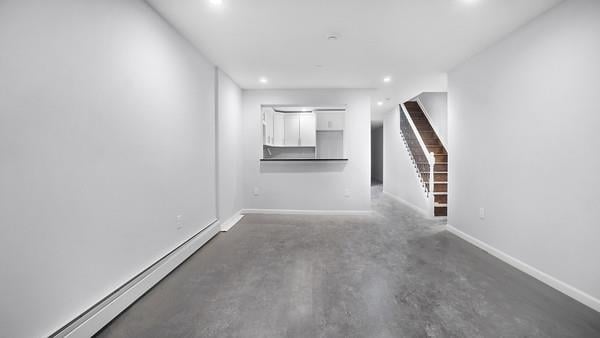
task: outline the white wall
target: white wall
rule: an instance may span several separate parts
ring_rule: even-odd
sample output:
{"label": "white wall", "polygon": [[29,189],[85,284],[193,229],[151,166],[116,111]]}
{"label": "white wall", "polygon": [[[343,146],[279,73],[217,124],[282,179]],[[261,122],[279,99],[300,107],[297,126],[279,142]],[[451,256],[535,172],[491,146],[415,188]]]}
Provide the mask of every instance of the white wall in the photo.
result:
{"label": "white wall", "polygon": [[[370,209],[370,92],[366,90],[252,90],[243,92],[244,121],[243,125],[244,147],[244,208],[249,209],[337,210],[354,210],[365,211]],[[344,134],[345,152],[350,161],[325,163],[275,162],[263,163],[259,161],[262,152],[261,123],[260,117],[262,104],[288,104],[304,106],[338,106],[347,104]],[[258,188],[259,196],[254,195],[254,188]]]}
{"label": "white wall", "polygon": [[217,118],[218,152],[218,216],[221,222],[228,220],[242,209],[242,131],[242,91],[234,81],[226,74],[218,70],[218,114]]}
{"label": "white wall", "polygon": [[400,113],[399,107],[385,115],[383,131],[384,155],[383,186],[384,192],[409,205],[426,215],[431,214],[430,206],[422,186],[415,168],[411,160],[410,155],[403,142],[400,130]]}
{"label": "white wall", "polygon": [[[214,152],[214,67],[203,59],[142,1],[103,0],[99,1],[6,1],[0,3],[0,158],[0,337],[39,337],[48,335],[75,317],[214,220],[216,215]],[[176,215],[183,215],[184,228],[177,230]]]}
{"label": "white wall", "polygon": [[371,129],[371,177],[381,182],[383,181],[383,126],[379,126]]}
{"label": "white wall", "polygon": [[[536,269],[587,294],[590,298],[575,291],[570,292],[600,311],[599,227],[597,209],[600,204],[600,171],[598,127],[600,123],[600,102],[598,98],[600,87],[600,2],[591,0],[565,2],[449,73],[449,138],[451,151],[449,173],[449,224]],[[487,217],[479,219],[479,207],[485,207]]]}
{"label": "white wall", "polygon": [[448,113],[447,98],[448,96],[446,92],[424,92],[417,96],[419,100],[425,109],[430,122],[436,133],[444,145],[448,145],[447,131]]}
{"label": "white wall", "polygon": [[[401,103],[413,98],[420,93],[425,91],[430,92],[447,92],[447,72],[432,72],[434,73],[422,74],[414,76],[403,76],[394,80],[392,84],[379,88],[373,94],[372,110],[371,121],[383,122],[384,116],[395,109]],[[384,102],[382,106],[377,105],[378,101]]]}

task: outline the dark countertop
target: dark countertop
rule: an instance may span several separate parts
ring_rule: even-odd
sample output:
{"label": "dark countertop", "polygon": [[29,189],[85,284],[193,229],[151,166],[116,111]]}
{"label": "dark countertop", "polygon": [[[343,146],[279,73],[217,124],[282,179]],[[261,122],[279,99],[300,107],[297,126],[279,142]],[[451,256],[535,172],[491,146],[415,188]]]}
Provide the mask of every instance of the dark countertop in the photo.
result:
{"label": "dark countertop", "polygon": [[332,159],[324,158],[309,158],[305,159],[297,158],[291,158],[287,159],[283,158],[270,158],[266,159],[262,159],[259,161],[264,162],[283,162],[287,161],[291,162],[306,161],[314,162],[333,161],[348,161],[348,159],[346,158],[330,158]]}

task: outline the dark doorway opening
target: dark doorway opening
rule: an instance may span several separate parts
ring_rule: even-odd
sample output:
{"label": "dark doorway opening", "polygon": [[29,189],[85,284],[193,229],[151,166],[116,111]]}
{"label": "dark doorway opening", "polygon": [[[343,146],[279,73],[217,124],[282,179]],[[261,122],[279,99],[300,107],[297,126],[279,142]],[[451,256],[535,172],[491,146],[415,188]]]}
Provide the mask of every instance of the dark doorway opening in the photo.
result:
{"label": "dark doorway opening", "polygon": [[372,183],[379,184],[383,184],[383,125],[372,125],[371,130],[371,177]]}

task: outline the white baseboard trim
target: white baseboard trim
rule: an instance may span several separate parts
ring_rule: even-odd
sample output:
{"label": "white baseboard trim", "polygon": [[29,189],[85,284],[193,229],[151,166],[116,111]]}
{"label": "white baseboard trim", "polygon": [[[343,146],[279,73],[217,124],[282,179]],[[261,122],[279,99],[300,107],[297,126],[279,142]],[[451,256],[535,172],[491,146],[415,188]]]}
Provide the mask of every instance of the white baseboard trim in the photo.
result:
{"label": "white baseboard trim", "polygon": [[221,222],[220,228],[222,232],[225,232],[229,230],[239,222],[244,216],[242,213],[242,209],[228,219],[222,223]]}
{"label": "white baseboard trim", "polygon": [[359,216],[362,215],[369,215],[373,212],[370,210],[301,210],[279,209],[242,209],[241,214],[266,214],[289,215],[340,215],[344,216],[355,215]]}
{"label": "white baseboard trim", "polygon": [[446,227],[448,231],[454,234],[464,240],[483,250],[510,265],[533,277],[557,290],[600,313],[600,300],[574,287],[515,258],[502,251],[497,249],[486,243],[467,234],[448,224]]}
{"label": "white baseboard trim", "polygon": [[71,338],[88,337],[92,336],[149,290],[194,253],[219,232],[220,228],[215,220],[202,231],[186,241],[169,254],[164,257],[114,292],[85,312],[80,316],[50,336],[51,337],[67,337]]}
{"label": "white baseboard trim", "polygon": [[418,212],[427,218],[433,218],[432,212],[429,212],[421,208],[420,208],[413,204],[405,200],[386,191],[383,191],[384,195],[385,195],[405,205]]}

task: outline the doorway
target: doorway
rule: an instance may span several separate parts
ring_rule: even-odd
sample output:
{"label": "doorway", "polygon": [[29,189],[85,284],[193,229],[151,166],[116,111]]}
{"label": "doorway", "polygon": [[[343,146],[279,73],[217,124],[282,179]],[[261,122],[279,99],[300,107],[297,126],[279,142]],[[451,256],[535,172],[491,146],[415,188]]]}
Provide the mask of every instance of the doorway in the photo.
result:
{"label": "doorway", "polygon": [[383,185],[383,124],[372,124],[371,129],[371,179],[372,185]]}

